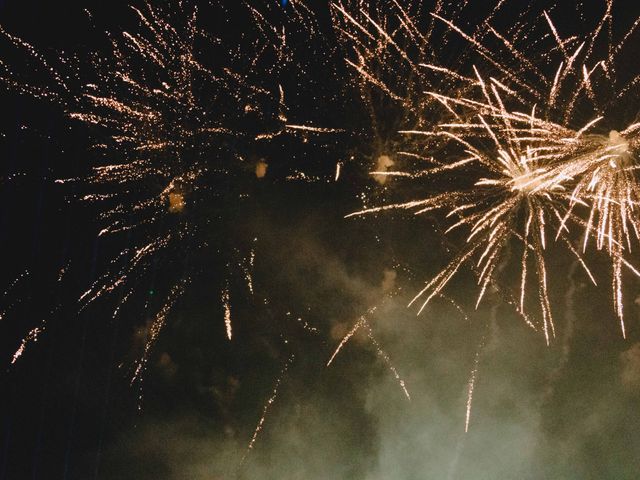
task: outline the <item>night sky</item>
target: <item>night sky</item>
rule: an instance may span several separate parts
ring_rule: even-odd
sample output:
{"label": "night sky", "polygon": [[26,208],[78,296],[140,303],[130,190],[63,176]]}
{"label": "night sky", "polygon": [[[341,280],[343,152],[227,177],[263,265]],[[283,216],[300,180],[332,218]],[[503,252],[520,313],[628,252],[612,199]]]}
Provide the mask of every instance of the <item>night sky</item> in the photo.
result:
{"label": "night sky", "polygon": [[[219,112],[239,134],[214,150],[189,154],[204,156],[235,151],[245,162],[227,183],[209,180],[205,194],[185,193],[186,211],[167,215],[157,224],[123,234],[100,236],[102,205],[78,200],[95,189],[86,181],[59,183],[57,179],[86,178],[100,158],[91,145],[101,142],[101,130],[71,121],[59,105],[20,94],[0,82],[0,399],[0,480],[34,479],[283,479],[411,480],[416,479],[640,479],[640,282],[630,277],[625,285],[627,339],[623,339],[612,308],[606,254],[589,260],[601,283],[596,288],[565,252],[550,247],[548,254],[557,337],[549,345],[519,317],[495,290],[474,310],[477,289],[472,271],[464,270],[447,288],[466,314],[440,298],[419,315],[406,305],[430,278],[445,265],[453,247],[443,240],[438,219],[402,211],[352,218],[343,217],[367,205],[412,199],[424,188],[445,189],[443,184],[388,182],[381,186],[369,174],[379,156],[398,149],[396,132],[416,121],[374,89],[366,99],[343,59],[348,56],[332,28],[329,7],[326,1],[307,2],[315,21],[313,34],[290,23],[293,0],[238,1],[222,0],[214,5],[197,1],[199,26],[218,39],[215,61],[232,51],[231,68],[265,92],[260,112],[235,119],[233,102],[223,100]],[[65,5],[43,0],[0,0],[0,26],[54,58],[60,52],[109,54],[105,32],[133,31],[140,26],[129,5],[143,6],[141,1],[88,1]],[[115,291],[82,308],[78,298],[109,269],[118,253],[147,235],[164,235],[178,228],[182,221],[198,225],[198,236],[207,246],[195,248],[191,237],[153,260],[145,274],[131,281],[136,293],[117,316],[112,315],[126,291]],[[188,275],[190,279],[153,348],[141,382],[131,380],[156,316],[173,284]],[[337,130],[324,134],[279,135],[268,141],[252,141],[256,134],[277,129],[279,87],[286,93],[288,122]],[[284,53],[271,44],[253,66],[247,61],[264,40],[250,11],[254,6],[274,30],[290,29]],[[49,81],[2,37],[0,60],[38,84]],[[374,306],[367,318],[375,341],[360,329],[327,367],[342,337]],[[44,321],[46,328],[13,365],[12,359],[23,338]],[[465,433],[468,381],[478,359],[469,432]],[[221,291],[230,291],[233,339],[227,340]],[[602,13],[602,1],[582,0],[583,23]],[[444,60],[457,65],[464,44],[452,42],[441,49]],[[581,18],[571,9],[557,11],[558,24],[567,31]],[[251,293],[240,268],[250,250],[255,253]],[[619,106],[620,117],[638,114],[639,101]],[[618,7],[613,16],[627,22],[638,14]],[[253,165],[264,160],[269,167],[263,179],[255,175]],[[507,26],[511,20],[507,8],[495,22]],[[407,399],[392,369],[402,378],[412,399]],[[468,18],[487,7],[473,1]],[[248,449],[266,406],[263,428]],[[380,76],[403,75],[403,71],[381,71]],[[334,182],[336,163],[341,164],[341,177]],[[135,188],[160,188],[149,181]]]}

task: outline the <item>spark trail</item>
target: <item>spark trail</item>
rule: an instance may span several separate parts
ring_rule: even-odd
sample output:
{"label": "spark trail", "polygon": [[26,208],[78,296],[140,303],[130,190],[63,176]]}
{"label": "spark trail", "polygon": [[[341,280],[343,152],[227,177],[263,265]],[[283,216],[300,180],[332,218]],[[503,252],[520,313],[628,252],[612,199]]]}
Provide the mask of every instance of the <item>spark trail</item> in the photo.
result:
{"label": "spark trail", "polygon": [[271,408],[275,402],[282,382],[295,359],[295,355],[291,354],[285,363],[281,371],[276,380],[270,396],[265,404],[263,408],[262,414],[255,429],[246,449],[245,453],[240,461],[239,468],[242,468],[246,461],[249,454],[254,447],[259,435],[263,428],[267,417]]}
{"label": "spark trail", "polygon": [[343,348],[353,337],[359,330],[363,329],[374,347],[378,356],[382,360],[397,382],[408,400],[411,400],[411,396],[406,386],[405,382],[392,362],[389,356],[384,350],[374,335],[371,327],[367,318],[375,313],[379,307],[373,306],[363,315],[357,320],[353,326],[343,337],[327,362],[326,366],[329,367]]}

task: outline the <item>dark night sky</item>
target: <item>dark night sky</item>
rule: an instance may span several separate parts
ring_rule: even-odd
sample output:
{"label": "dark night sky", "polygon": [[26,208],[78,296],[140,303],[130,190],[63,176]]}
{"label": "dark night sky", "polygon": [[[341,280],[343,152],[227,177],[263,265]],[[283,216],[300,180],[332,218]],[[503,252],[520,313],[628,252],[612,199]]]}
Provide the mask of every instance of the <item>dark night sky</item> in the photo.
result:
{"label": "dark night sky", "polygon": [[[55,184],[53,180],[87,174],[92,133],[69,122],[57,107],[2,90],[0,94],[0,294],[27,269],[29,274],[0,299],[0,386],[0,479],[366,479],[640,479],[640,315],[636,281],[627,283],[629,337],[623,341],[610,306],[608,286],[593,288],[562,254],[550,253],[559,336],[550,347],[493,294],[473,313],[475,289],[470,273],[452,282],[450,289],[471,313],[467,320],[445,302],[436,302],[419,317],[405,306],[425,280],[445,263],[446,251],[428,218],[396,213],[375,218],[347,219],[343,216],[360,207],[359,193],[377,188],[366,174],[375,142],[357,95],[340,81],[348,73],[333,49],[327,2],[316,2],[323,42],[290,41],[293,58],[305,65],[304,73],[284,69],[281,81],[292,94],[291,118],[334,127],[349,125],[349,133],[303,143],[287,140],[269,144],[263,153],[271,167],[265,180],[246,179],[249,198],[230,213],[229,223],[210,234],[234,245],[256,244],[255,295],[244,292],[241,278],[232,279],[234,336],[230,343],[225,337],[220,285],[225,263],[214,250],[197,259],[177,253],[170,268],[159,262],[149,280],[139,282],[142,293],[115,321],[110,318],[119,294],[99,301],[78,314],[78,298],[131,238],[98,239],[97,207],[73,201],[87,186]],[[102,48],[99,32],[133,28],[135,21],[125,2],[88,1],[74,6],[39,0],[0,0],[0,25],[48,53]],[[161,304],[156,287],[169,282],[177,271],[199,262],[211,266],[176,305],[151,357],[142,392],[129,382],[150,318]],[[370,319],[374,334],[407,384],[412,397],[410,402],[365,335],[356,335],[330,367],[324,367],[343,334],[373,305],[380,305]],[[203,21],[227,42],[251,43],[249,19],[238,6],[225,20],[205,16]],[[353,155],[357,158],[345,166],[341,182],[284,182],[286,174],[297,169],[330,178],[337,162]],[[293,358],[252,452],[241,462],[258,420],[284,365]],[[486,338],[480,356],[470,432],[464,433],[467,382],[482,338]],[[13,367],[9,363],[23,336],[46,318],[48,328]],[[382,302],[386,272],[396,269],[399,294]],[[85,7],[91,11],[98,28],[86,27]],[[0,46],[0,59],[17,62],[12,53]],[[273,25],[282,22],[282,12],[271,9]],[[595,262],[596,271],[606,272],[607,265]],[[302,329],[304,320],[318,331]],[[398,130],[389,118],[388,131]],[[64,267],[65,280],[56,281]],[[278,83],[266,78],[269,89]]]}

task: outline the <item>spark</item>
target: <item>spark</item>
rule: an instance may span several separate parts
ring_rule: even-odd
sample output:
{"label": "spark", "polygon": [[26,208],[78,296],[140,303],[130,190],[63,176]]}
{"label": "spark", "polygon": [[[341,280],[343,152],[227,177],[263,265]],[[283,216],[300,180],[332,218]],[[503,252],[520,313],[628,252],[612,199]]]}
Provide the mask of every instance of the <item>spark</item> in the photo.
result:
{"label": "spark", "polygon": [[320,127],[309,125],[303,125],[285,124],[285,127],[289,129],[296,130],[306,131],[318,133],[337,133],[344,132],[344,130],[335,128]]}
{"label": "spark", "polygon": [[[593,135],[591,141],[599,145],[598,154],[582,159],[576,167],[580,172],[580,177],[572,191],[570,203],[565,219],[571,215],[574,210],[587,205],[588,219],[579,223],[584,226],[583,251],[587,249],[588,239],[595,238],[597,250],[606,250],[612,261],[612,291],[614,310],[619,321],[622,334],[626,338],[626,332],[623,309],[623,265],[634,274],[638,275],[638,271],[625,260],[625,253],[632,250],[633,243],[639,239],[640,231],[640,221],[637,216],[637,209],[640,204],[640,188],[633,173],[637,168],[634,155],[628,139],[613,129],[608,136]],[[631,136],[633,143],[638,141]]]}
{"label": "spark", "polygon": [[[341,340],[337,347],[327,362],[326,366],[329,367],[333,362],[336,357],[342,349],[348,342],[364,324],[364,317],[360,317],[360,318],[347,333]],[[375,307],[369,310],[369,314],[375,311]]]}
{"label": "spark", "polygon": [[[22,357],[25,351],[30,344],[38,342],[42,334],[46,331],[48,324],[48,318],[45,318],[40,321],[39,326],[32,328],[22,339],[19,346],[12,356],[11,365],[15,365],[18,360]],[[4,297],[22,280],[30,273],[27,269],[18,276],[4,292]],[[58,285],[62,282],[69,267],[69,263],[67,263],[58,271],[57,280]],[[51,317],[59,311],[61,304],[59,304],[49,311],[49,317]],[[2,314],[7,312],[0,312],[0,320],[2,320]]]}
{"label": "spark", "polygon": [[411,397],[404,380],[400,375],[398,371],[391,361],[390,357],[383,349],[375,337],[372,329],[366,317],[373,315],[376,311],[378,307],[374,306],[367,310],[367,312],[358,319],[353,326],[343,337],[325,365],[329,367],[343,348],[349,341],[360,329],[364,329],[369,339],[373,345],[379,358],[381,358],[398,383],[407,399],[411,401]]}
{"label": "spark", "polygon": [[257,178],[263,178],[266,176],[268,168],[268,164],[264,161],[260,161],[256,163],[255,172],[255,174]]}
{"label": "spark", "polygon": [[[2,294],[2,300],[6,299],[9,295],[15,288],[18,285],[22,282],[30,275],[30,271],[27,269],[21,273],[7,286]],[[0,310],[0,322],[7,314],[20,300],[18,300]]]}
{"label": "spark", "polygon": [[14,354],[11,361],[11,365],[14,365],[23,354],[25,350],[30,343],[37,342],[41,334],[45,331],[46,327],[46,320],[44,320],[41,325],[32,329],[22,340],[20,345]]}
{"label": "spark", "polygon": [[391,372],[398,383],[407,399],[411,401],[411,397],[404,380],[400,375],[395,367],[392,363],[388,355],[382,348],[379,343],[374,336],[371,327],[365,319],[363,326],[367,330],[367,335],[374,346],[378,355],[383,361]]}
{"label": "spark", "polygon": [[466,404],[465,427],[465,433],[468,433],[471,416],[471,413],[473,398],[474,391],[478,373],[480,353],[483,346],[482,343],[476,352],[474,360],[473,368],[472,368],[468,383],[467,399]]}
{"label": "spark", "polygon": [[[319,335],[321,330],[314,326],[302,317],[300,316],[293,316],[292,312],[288,311],[284,316],[289,320],[293,320],[305,331],[314,335]],[[289,342],[285,340],[285,344]]]}
{"label": "spark", "polygon": [[254,447],[259,435],[263,428],[266,420],[271,408],[277,399],[278,393],[283,380],[287,374],[290,367],[295,359],[295,355],[291,354],[283,366],[281,371],[276,380],[270,396],[267,400],[263,408],[262,414],[250,440],[244,455],[241,460],[240,465],[243,466],[250,452]]}
{"label": "spark", "polygon": [[138,361],[131,382],[132,384],[137,381],[141,382],[142,375],[146,368],[152,351],[160,335],[166,324],[167,317],[175,305],[178,300],[184,293],[186,287],[189,283],[190,279],[184,278],[172,288],[163,307],[159,310],[152,321],[147,333],[147,338],[142,356]]}
{"label": "spark", "polygon": [[230,340],[232,339],[232,329],[231,312],[230,299],[228,282],[222,292],[221,299],[224,311],[224,320],[227,339]]}
{"label": "spark", "polygon": [[255,248],[252,248],[247,257],[241,262],[239,266],[244,273],[244,277],[247,288],[252,296],[254,293],[253,274],[253,270],[255,262],[255,258],[256,254],[255,252]]}

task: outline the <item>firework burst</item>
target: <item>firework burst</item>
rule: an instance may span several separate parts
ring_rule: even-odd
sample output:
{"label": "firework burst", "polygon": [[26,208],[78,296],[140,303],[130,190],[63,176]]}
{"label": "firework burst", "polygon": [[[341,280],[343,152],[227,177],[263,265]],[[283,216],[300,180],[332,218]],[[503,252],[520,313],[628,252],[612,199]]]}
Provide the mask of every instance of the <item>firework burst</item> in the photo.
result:
{"label": "firework burst", "polygon": [[[496,277],[501,260],[513,241],[520,241],[522,248],[520,260],[521,269],[520,296],[517,308],[529,325],[536,328],[524,309],[528,275],[532,275],[529,266],[533,264],[539,309],[542,315],[542,329],[548,342],[554,330],[548,291],[547,269],[545,259],[548,232],[552,222],[559,223],[565,190],[564,183],[568,178],[554,167],[554,161],[563,156],[575,133],[536,119],[533,111],[528,115],[511,113],[506,110],[501,96],[496,88],[488,90],[483,79],[478,77],[478,89],[486,95],[483,103],[468,99],[440,98],[456,116],[458,122],[438,124],[433,131],[403,131],[407,135],[440,138],[460,149],[460,158],[448,163],[436,161],[438,165],[409,175],[405,172],[378,172],[374,174],[417,178],[447,172],[473,173],[477,180],[468,188],[449,191],[419,200],[367,209],[351,214],[352,216],[399,208],[414,210],[417,215],[442,210],[452,222],[446,233],[461,228],[467,228],[465,245],[455,258],[427,284],[411,303],[423,298],[420,313],[435,296],[440,294],[449,281],[463,265],[470,264],[477,275],[480,290],[476,303],[476,308],[490,285],[498,283]],[[469,107],[478,113],[472,122],[463,120]],[[544,146],[550,138],[555,138],[556,149]],[[567,245],[572,246],[561,230],[560,235]]]}
{"label": "firework burst", "polygon": [[[81,310],[106,294],[122,291],[114,316],[140,292],[149,292],[166,297],[148,334],[142,358],[133,377],[139,378],[169,313],[194,277],[223,271],[226,278],[217,278],[222,294],[211,293],[223,300],[220,317],[231,340],[231,325],[229,277],[239,275],[252,293],[252,271],[255,254],[255,235],[239,238],[234,228],[234,215],[240,212],[261,177],[254,144],[261,128],[274,130],[280,123],[277,97],[244,69],[265,67],[259,47],[248,53],[240,46],[232,49],[201,26],[197,8],[180,2],[171,8],[146,3],[140,8],[130,7],[139,24],[134,30],[107,34],[108,48],[84,56],[63,54],[47,56],[25,41],[1,29],[5,41],[27,57],[40,73],[32,78],[1,62],[3,84],[20,93],[48,101],[59,107],[70,121],[85,129],[92,140],[93,165],[86,176],[57,180],[58,184],[75,184],[74,190],[83,192],[79,198],[97,210],[101,227],[98,235],[114,246],[122,245],[121,251],[112,258],[106,271],[80,296]],[[153,302],[147,293],[147,304]]]}
{"label": "firework burst", "polygon": [[[622,101],[637,91],[638,76],[620,81],[617,77],[625,48],[636,32],[639,20],[634,18],[629,27],[616,35],[613,29],[614,1],[606,0],[603,4],[603,14],[586,34],[564,38],[552,19],[552,13],[543,10],[539,24],[533,24],[528,33],[501,34],[491,25],[492,19],[485,21],[485,34],[470,36],[448,19],[436,16],[450,29],[470,44],[472,48],[499,71],[500,81],[492,78],[492,89],[504,91],[512,105],[536,105],[543,120],[538,126],[541,132],[526,139],[535,138],[545,153],[547,163],[553,166],[553,173],[571,192],[563,207],[566,211],[559,225],[556,238],[569,233],[566,227],[568,219],[584,229],[583,253],[590,237],[595,238],[598,250],[606,247],[612,262],[612,277],[613,305],[624,335],[622,266],[627,266],[636,276],[639,272],[624,258],[632,249],[632,239],[638,240],[637,215],[638,187],[634,172],[637,124],[633,123],[619,133],[615,130],[604,133],[596,133],[603,120],[610,124],[621,120],[617,112]],[[552,41],[548,48],[542,49],[537,44],[534,49],[544,52],[536,58],[525,45],[534,36]],[[552,65],[553,75],[546,74],[539,65]],[[586,207],[588,217],[573,214],[580,207]],[[487,46],[489,36],[498,44],[493,50]],[[587,117],[589,121],[580,125],[580,119]],[[546,35],[539,33],[547,29]]]}
{"label": "firework burst", "polygon": [[[526,310],[528,286],[533,284],[547,344],[554,331],[545,258],[550,238],[559,240],[577,259],[595,284],[583,257],[589,238],[595,238],[597,249],[605,249],[612,259],[614,308],[624,331],[622,266],[638,273],[625,257],[638,239],[637,208],[638,200],[634,153],[638,128],[634,122],[620,132],[597,133],[603,119],[611,118],[617,106],[637,89],[638,76],[619,84],[615,72],[640,21],[635,20],[618,36],[612,29],[613,1],[603,1],[603,16],[585,33],[564,39],[552,19],[553,12],[526,7],[513,16],[518,19],[502,30],[494,25],[505,2],[499,2],[482,22],[464,28],[464,9],[445,13],[439,1],[429,17],[434,23],[418,38],[415,25],[421,20],[411,16],[412,5],[403,9],[396,1],[391,13],[376,21],[361,3],[350,11],[340,2],[334,7],[345,18],[339,26],[354,45],[359,63],[350,62],[358,72],[361,84],[375,88],[403,106],[417,127],[399,130],[405,138],[400,155],[430,165],[413,171],[372,171],[377,176],[417,179],[442,174],[459,174],[452,184],[470,186],[449,189],[422,199],[367,208],[351,215],[359,215],[400,208],[413,210],[418,214],[440,210],[452,223],[447,232],[466,227],[465,243],[447,266],[430,280],[414,300],[422,299],[421,311],[434,296],[438,295],[463,265],[470,265],[479,280],[478,303],[490,285],[499,285],[497,277],[503,259],[514,241],[521,243],[519,301],[513,302],[529,325],[536,327]],[[423,86],[418,100],[413,99],[415,87],[398,96],[391,89],[393,85],[405,85],[387,74],[377,76],[379,51],[392,52],[396,63],[408,65]],[[465,45],[455,69],[441,60],[442,54],[424,41],[442,28],[441,45]],[[585,229],[582,252],[572,244],[575,229]]]}

